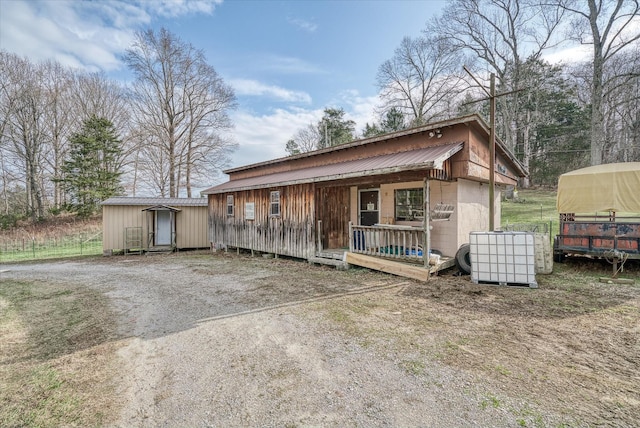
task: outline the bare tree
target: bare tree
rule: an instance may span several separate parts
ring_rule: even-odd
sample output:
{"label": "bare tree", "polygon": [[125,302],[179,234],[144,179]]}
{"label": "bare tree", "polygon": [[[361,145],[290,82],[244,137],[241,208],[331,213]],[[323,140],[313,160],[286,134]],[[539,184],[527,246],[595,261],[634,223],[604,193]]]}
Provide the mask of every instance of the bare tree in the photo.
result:
{"label": "bare tree", "polygon": [[[503,92],[520,89],[522,67],[524,62],[537,60],[545,49],[554,46],[554,35],[562,19],[562,10],[557,7],[544,6],[539,0],[454,0],[447,6],[442,15],[431,20],[426,28],[428,32],[439,35],[440,39],[446,42],[451,50],[459,50],[471,53],[477,63],[477,69],[495,73],[501,85]],[[518,105],[518,93],[514,92],[512,96],[499,98],[501,121],[499,129],[507,146],[513,149],[517,143],[517,136],[522,127],[520,114],[511,106]]]}
{"label": "bare tree", "polygon": [[449,100],[456,98],[463,89],[460,85],[463,81],[461,74],[463,61],[458,53],[448,48],[443,41],[436,36],[413,38],[405,37],[399,47],[395,50],[393,58],[384,62],[379,68],[377,76],[377,84],[380,90],[380,97],[382,101],[382,110],[387,111],[394,109],[402,112],[410,124],[416,126],[447,115],[451,114]]}
{"label": "bare tree", "polygon": [[177,197],[183,188],[190,198],[193,179],[205,176],[226,163],[228,154],[235,146],[220,135],[232,127],[227,113],[235,106],[235,96],[232,90],[206,61],[202,52],[181,40],[165,29],[161,29],[157,34],[151,30],[138,33],[133,46],[127,50],[125,61],[135,75],[133,108],[137,129],[148,136],[147,140],[155,144],[155,149],[163,151],[162,161],[167,163],[169,197]]}
{"label": "bare tree", "polygon": [[591,117],[591,162],[594,166],[603,162],[603,151],[606,145],[605,114],[603,103],[604,94],[607,92],[609,85],[614,84],[617,79],[616,75],[607,78],[606,67],[616,56],[620,55],[627,49],[635,46],[640,38],[640,34],[633,22],[637,23],[640,10],[640,0],[589,0],[585,2],[581,0],[559,0],[557,6],[571,13],[573,17],[570,35],[582,44],[592,45],[593,49],[592,77],[590,94],[592,110]]}
{"label": "bare tree", "polygon": [[604,143],[602,156],[603,162],[624,162],[640,160],[640,139],[638,133],[640,126],[640,113],[639,109],[640,99],[640,54],[639,49],[631,49],[617,55],[606,65],[604,79],[607,83],[602,102],[602,109],[604,117]]}
{"label": "bare tree", "polygon": [[28,61],[11,54],[3,54],[2,67],[2,79],[5,80],[4,89],[7,98],[11,100],[10,104],[5,108],[6,120],[5,131],[2,136],[9,144],[8,153],[13,159],[17,167],[21,169],[21,177],[24,181],[26,194],[26,214],[35,219],[44,217],[45,212],[44,185],[42,164],[44,164],[46,135],[45,124],[45,116],[46,106],[44,92],[41,86],[42,70]]}
{"label": "bare tree", "polygon": [[67,139],[75,125],[76,119],[70,108],[71,101],[70,97],[72,85],[72,73],[58,62],[48,61],[39,66],[42,70],[42,79],[40,83],[45,99],[46,107],[44,112],[45,130],[47,138],[47,156],[44,157],[51,180],[48,180],[52,187],[53,199],[52,204],[58,210],[64,202],[64,190],[60,183],[57,179],[61,179],[61,168],[66,157],[67,153],[66,147]]}
{"label": "bare tree", "polygon": [[311,123],[306,126],[307,127],[302,128],[295,133],[292,140],[295,144],[295,148],[297,149],[297,153],[304,153],[312,151],[318,149],[318,146],[321,139],[321,136],[317,126]]}

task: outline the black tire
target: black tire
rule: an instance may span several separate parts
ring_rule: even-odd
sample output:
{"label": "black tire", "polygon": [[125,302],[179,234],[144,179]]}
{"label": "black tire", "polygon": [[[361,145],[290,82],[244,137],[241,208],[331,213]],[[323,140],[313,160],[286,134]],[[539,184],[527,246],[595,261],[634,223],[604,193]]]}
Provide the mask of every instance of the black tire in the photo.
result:
{"label": "black tire", "polygon": [[456,265],[462,273],[467,275],[471,273],[470,247],[470,244],[463,244],[456,253],[455,258]]}

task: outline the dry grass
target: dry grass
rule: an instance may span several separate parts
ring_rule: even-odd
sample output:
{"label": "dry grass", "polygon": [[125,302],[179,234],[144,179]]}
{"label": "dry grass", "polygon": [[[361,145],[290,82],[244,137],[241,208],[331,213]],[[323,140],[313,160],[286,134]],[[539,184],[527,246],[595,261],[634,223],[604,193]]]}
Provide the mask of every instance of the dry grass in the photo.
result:
{"label": "dry grass", "polygon": [[117,410],[117,404],[113,392],[114,385],[111,376],[117,343],[113,341],[115,328],[114,319],[107,306],[106,298],[101,294],[82,287],[61,284],[1,281],[0,289],[0,427],[96,426],[106,424]]}
{"label": "dry grass", "polygon": [[[399,291],[354,296],[316,305],[337,328],[373,350],[396,359],[400,368],[419,377],[432,360],[439,361],[456,370],[474,374],[476,386],[485,390],[485,397],[477,404],[482,408],[499,408],[511,413],[519,426],[638,426],[640,419],[640,378],[636,375],[640,357],[638,325],[640,321],[640,263],[628,264],[627,276],[636,280],[636,285],[605,284],[598,280],[609,267],[597,261],[574,259],[556,266],[553,275],[538,275],[539,289],[474,285],[467,278],[444,275],[424,284],[416,283]],[[561,422],[547,420],[547,412],[559,415]],[[521,404],[506,404],[507,398],[516,398]]]}
{"label": "dry grass", "polygon": [[0,243],[4,239],[34,239],[39,240],[58,239],[62,239],[66,237],[80,235],[90,235],[99,233],[102,228],[102,217],[94,217],[87,219],[81,219],[72,215],[61,215],[44,221],[38,222],[20,222],[17,227],[7,230],[0,230]]}

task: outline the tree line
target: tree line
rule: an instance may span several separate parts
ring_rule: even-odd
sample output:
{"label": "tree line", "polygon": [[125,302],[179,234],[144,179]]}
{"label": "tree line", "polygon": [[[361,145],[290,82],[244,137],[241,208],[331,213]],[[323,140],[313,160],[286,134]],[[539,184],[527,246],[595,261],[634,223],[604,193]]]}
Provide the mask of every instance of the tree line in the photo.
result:
{"label": "tree line", "polygon": [[[640,161],[640,34],[638,30],[640,0],[451,0],[443,11],[428,22],[420,35],[403,39],[391,57],[379,66],[376,81],[379,91],[379,123],[366,124],[362,135],[350,134],[351,139],[370,136],[472,113],[488,117],[489,104],[485,92],[478,84],[493,74],[497,81],[496,123],[496,133],[530,172],[530,177],[522,184],[555,185],[560,173],[590,165],[615,162]],[[293,154],[321,147],[323,129],[344,128],[344,118],[333,116],[333,123],[327,124],[327,112],[334,109],[325,109],[325,115],[320,122],[296,133],[287,143],[287,150]],[[571,45],[589,46],[589,58],[552,64],[544,59],[546,52]],[[336,144],[350,139],[344,138],[331,140]]]}
{"label": "tree line", "polygon": [[97,210],[100,200],[117,194],[151,194],[164,197],[192,196],[193,187],[205,185],[228,161],[235,144],[225,134],[232,126],[228,114],[235,106],[235,93],[207,62],[202,52],[163,28],[157,32],[150,30],[137,33],[134,44],[125,52],[124,61],[136,79],[127,85],[107,78],[103,73],[91,73],[68,68],[53,60],[37,63],[0,49],[0,219],[7,224],[24,217],[39,219],[64,210],[90,215]]}

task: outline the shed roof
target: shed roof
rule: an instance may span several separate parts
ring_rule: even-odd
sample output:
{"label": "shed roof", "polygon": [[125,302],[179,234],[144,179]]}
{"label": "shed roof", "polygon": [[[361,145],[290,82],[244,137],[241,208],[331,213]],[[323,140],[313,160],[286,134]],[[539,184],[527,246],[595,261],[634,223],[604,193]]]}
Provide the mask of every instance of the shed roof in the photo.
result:
{"label": "shed roof", "polygon": [[207,206],[207,198],[170,198],[148,197],[112,197],[102,202],[101,205],[106,206],[158,206],[162,205],[175,207],[178,206],[182,207],[187,206]]}
{"label": "shed roof", "polygon": [[443,162],[448,159],[463,148],[464,142],[454,143],[383,155],[302,169],[281,172],[242,179],[232,180],[203,191],[202,194],[215,194],[233,191],[239,191],[278,186],[330,181],[344,179],[379,175],[424,169],[442,168]]}

